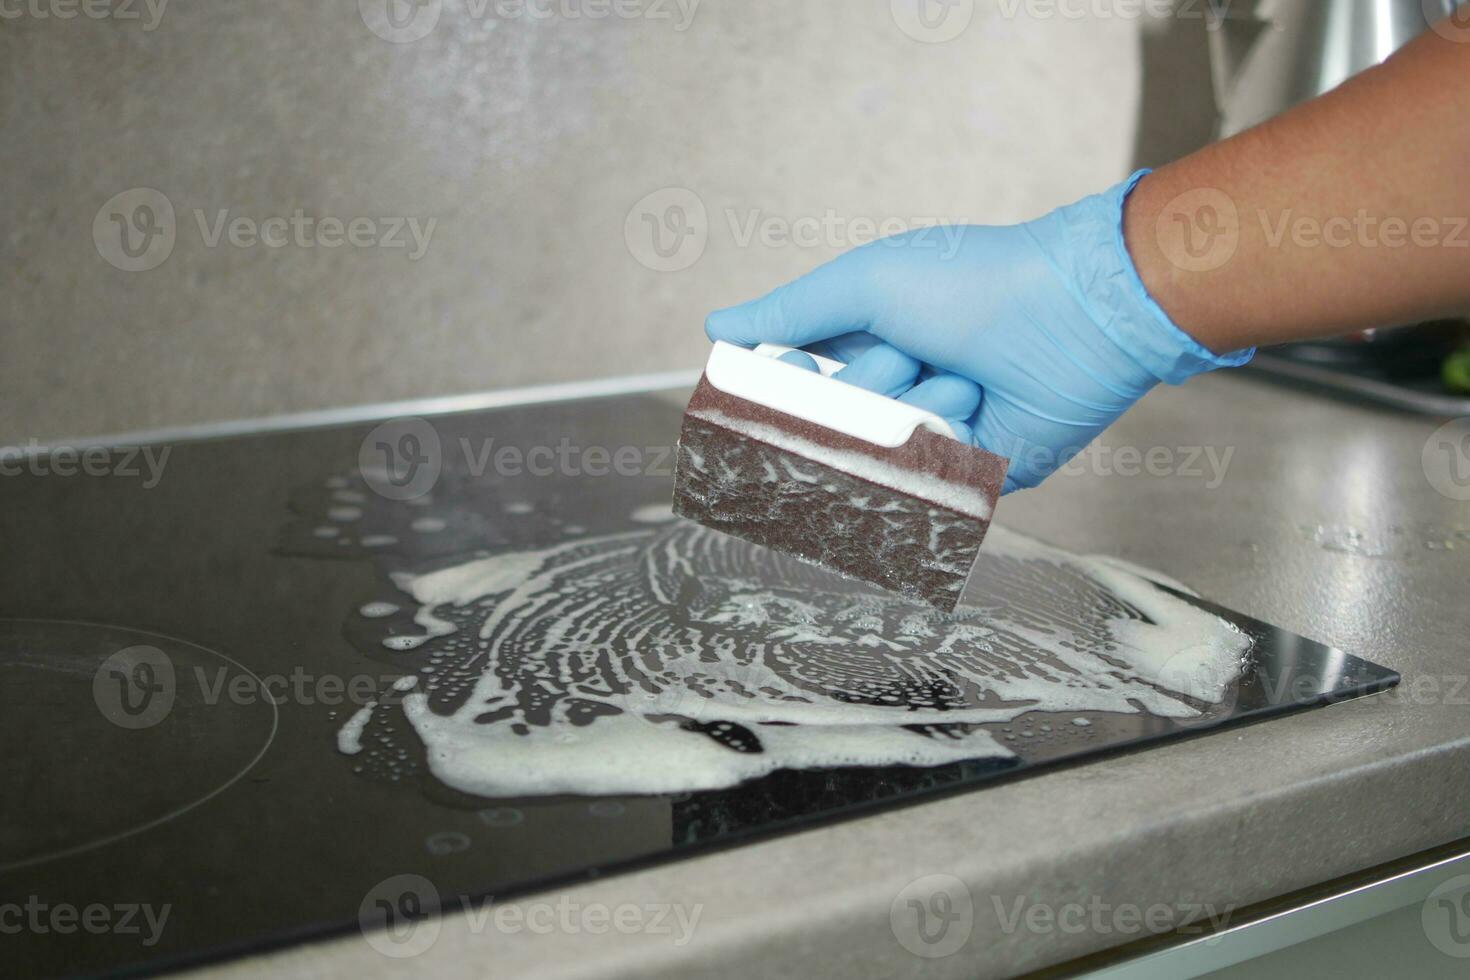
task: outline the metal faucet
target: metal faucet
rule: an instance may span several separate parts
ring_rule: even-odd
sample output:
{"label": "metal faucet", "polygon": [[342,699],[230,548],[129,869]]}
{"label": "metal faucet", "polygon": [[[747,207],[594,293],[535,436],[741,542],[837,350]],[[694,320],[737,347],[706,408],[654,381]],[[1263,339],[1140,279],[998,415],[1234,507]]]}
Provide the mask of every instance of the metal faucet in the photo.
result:
{"label": "metal faucet", "polygon": [[1377,64],[1439,20],[1454,12],[1458,0],[1211,0],[1207,4],[1214,90],[1221,120],[1219,136],[1228,137],[1333,88],[1352,75]]}

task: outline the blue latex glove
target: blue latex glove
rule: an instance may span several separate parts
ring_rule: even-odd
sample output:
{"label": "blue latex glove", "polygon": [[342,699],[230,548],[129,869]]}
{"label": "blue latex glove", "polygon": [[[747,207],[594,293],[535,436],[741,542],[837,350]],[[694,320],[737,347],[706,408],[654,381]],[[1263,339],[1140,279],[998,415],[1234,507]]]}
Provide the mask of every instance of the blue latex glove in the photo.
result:
{"label": "blue latex glove", "polygon": [[710,314],[705,328],[710,338],[748,346],[770,342],[835,354],[850,365],[838,377],[916,404],[969,427],[956,429],[982,447],[1012,460],[1005,491],[1034,487],[1083,448],[1160,381],[1177,384],[1198,373],[1247,362],[1253,350],[1217,357],[1180,330],[1148,295],[1122,241],[1122,205],[1144,171],[1122,184],[1023,225],[919,230],[859,247],[758,300]]}
{"label": "blue latex glove", "polygon": [[[834,376],[838,379],[898,399],[929,411],[947,420],[958,438],[973,443],[974,436],[971,423],[980,405],[982,394],[979,385],[958,375],[938,371],[867,332],[853,332],[825,342],[804,345],[806,349],[845,364]],[[782,360],[815,372],[820,370],[814,358],[796,349],[781,356]]]}

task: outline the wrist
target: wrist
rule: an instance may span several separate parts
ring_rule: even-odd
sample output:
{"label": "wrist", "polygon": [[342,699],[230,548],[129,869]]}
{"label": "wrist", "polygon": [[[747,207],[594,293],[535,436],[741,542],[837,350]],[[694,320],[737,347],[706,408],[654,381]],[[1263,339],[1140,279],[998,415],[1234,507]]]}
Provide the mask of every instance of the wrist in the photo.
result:
{"label": "wrist", "polygon": [[1224,212],[1234,207],[1209,188],[1181,187],[1168,169],[1133,177],[1133,187],[1122,200],[1123,243],[1144,290],[1174,325],[1214,353],[1223,354],[1235,348],[1220,328],[1222,311],[1210,306],[1212,290],[1204,288],[1219,280],[1208,275],[1228,260],[1238,236],[1226,237],[1222,223],[1231,219]]}
{"label": "wrist", "polygon": [[[1112,342],[1159,381],[1176,385],[1197,374],[1246,363],[1255,351],[1246,349],[1218,355],[1177,324],[1146,283],[1143,275],[1161,281],[1154,264],[1145,258],[1148,268],[1141,271],[1126,237],[1125,216],[1132,195],[1150,173],[1143,170],[1104,193],[1086,198],[1041,220],[1061,223],[1066,244],[1053,259],[1065,257],[1070,282],[1075,283],[1096,325]],[[1158,246],[1158,241],[1145,230],[1140,240]],[[1134,235],[1140,235],[1137,216],[1132,221]],[[1154,254],[1146,247],[1137,250],[1145,256]]]}

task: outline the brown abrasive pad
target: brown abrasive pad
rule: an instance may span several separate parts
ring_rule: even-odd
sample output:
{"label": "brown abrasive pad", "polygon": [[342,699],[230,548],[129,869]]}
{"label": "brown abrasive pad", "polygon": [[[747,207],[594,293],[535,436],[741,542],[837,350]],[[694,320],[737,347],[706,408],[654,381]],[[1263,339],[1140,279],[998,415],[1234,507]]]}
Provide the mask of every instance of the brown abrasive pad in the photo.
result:
{"label": "brown abrasive pad", "polygon": [[[805,559],[950,612],[956,609],[984,538],[1006,473],[1007,459],[921,428],[897,449],[881,447],[719,390],[702,377],[686,410],[679,444],[674,512],[715,529]],[[887,474],[898,468],[908,475],[901,490],[867,472],[860,477],[828,463],[852,458],[857,453],[883,465],[863,469]],[[984,498],[979,507],[966,507],[944,488],[947,483],[976,491],[965,496]],[[759,436],[775,432],[796,437],[781,446]],[[791,449],[792,441],[816,448],[808,455]]]}

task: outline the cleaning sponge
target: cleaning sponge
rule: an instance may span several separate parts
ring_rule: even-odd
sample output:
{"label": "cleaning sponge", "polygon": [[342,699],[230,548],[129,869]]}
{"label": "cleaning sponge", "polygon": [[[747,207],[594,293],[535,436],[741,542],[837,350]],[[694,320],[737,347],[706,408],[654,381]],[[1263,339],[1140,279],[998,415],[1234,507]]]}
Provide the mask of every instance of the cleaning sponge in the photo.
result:
{"label": "cleaning sponge", "polygon": [[948,611],[956,609],[987,530],[1004,481],[1007,460],[957,440],[946,422],[933,414],[831,378],[843,365],[818,357],[819,374],[777,360],[787,349],[768,345],[751,351],[719,342],[686,410],[679,446],[674,512],[710,527],[785,552]]}

